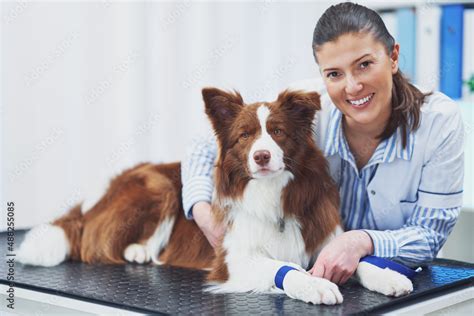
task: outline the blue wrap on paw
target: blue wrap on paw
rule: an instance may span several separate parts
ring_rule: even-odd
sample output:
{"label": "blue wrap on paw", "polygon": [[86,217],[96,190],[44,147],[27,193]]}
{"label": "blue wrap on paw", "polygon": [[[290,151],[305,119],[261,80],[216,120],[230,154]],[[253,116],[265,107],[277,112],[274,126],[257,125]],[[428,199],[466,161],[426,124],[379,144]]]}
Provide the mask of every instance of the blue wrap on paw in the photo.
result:
{"label": "blue wrap on paw", "polygon": [[284,290],[283,286],[283,282],[286,275],[289,271],[293,270],[297,270],[296,268],[289,266],[282,266],[277,272],[275,276],[274,282],[276,287],[282,290]]}
{"label": "blue wrap on paw", "polygon": [[413,270],[406,266],[387,259],[379,257],[373,256],[367,256],[360,259],[360,262],[366,262],[379,267],[383,269],[388,268],[404,275],[409,278],[413,278],[416,274],[418,270]]}

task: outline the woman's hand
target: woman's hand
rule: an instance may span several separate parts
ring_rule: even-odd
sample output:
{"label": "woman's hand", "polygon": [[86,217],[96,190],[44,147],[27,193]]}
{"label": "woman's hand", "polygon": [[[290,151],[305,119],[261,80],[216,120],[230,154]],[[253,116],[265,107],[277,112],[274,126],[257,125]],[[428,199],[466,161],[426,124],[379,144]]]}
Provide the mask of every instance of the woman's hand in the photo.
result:
{"label": "woman's hand", "polygon": [[323,248],[318,257],[313,267],[309,272],[313,276],[325,278],[337,284],[343,284],[353,275],[357,268],[360,258],[373,253],[373,244],[371,238],[366,232],[358,230],[352,230],[344,233],[338,236]]}
{"label": "woman's hand", "polygon": [[211,212],[211,205],[206,202],[198,202],[193,206],[192,211],[194,219],[198,226],[202,231],[213,248],[215,248],[224,235],[225,229],[224,225],[215,221],[213,216]]}

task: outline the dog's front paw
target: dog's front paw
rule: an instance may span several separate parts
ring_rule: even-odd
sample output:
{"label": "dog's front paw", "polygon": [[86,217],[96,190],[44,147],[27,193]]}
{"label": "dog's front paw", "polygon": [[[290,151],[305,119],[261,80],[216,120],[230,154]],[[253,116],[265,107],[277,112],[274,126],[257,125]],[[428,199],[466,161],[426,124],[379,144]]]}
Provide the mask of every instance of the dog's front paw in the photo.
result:
{"label": "dog's front paw", "polygon": [[388,269],[389,268],[382,269],[369,263],[361,262],[358,267],[357,272],[358,277],[361,284],[368,289],[388,296],[394,296],[396,297],[409,294],[413,291],[413,285],[410,279],[403,275],[395,271]]}
{"label": "dog's front paw", "polygon": [[343,298],[339,290],[337,285],[325,279],[312,276],[304,272],[292,270],[287,273],[283,282],[284,291],[289,297],[309,303],[331,305],[343,303]]}

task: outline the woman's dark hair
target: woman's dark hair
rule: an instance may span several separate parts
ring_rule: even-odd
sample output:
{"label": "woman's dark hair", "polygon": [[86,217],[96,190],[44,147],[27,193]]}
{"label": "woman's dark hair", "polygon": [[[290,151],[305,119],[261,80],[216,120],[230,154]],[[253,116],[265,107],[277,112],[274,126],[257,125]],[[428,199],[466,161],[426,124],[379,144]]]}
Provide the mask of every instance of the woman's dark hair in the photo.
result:
{"label": "woman's dark hair", "polygon": [[[341,35],[353,33],[367,33],[372,35],[375,40],[383,44],[389,57],[394,49],[395,41],[386,28],[384,23],[380,16],[373,10],[357,4],[349,2],[345,2],[332,6],[326,10],[319,20],[315,28],[313,36],[313,53],[317,63],[316,51],[325,43],[337,40]],[[392,110],[388,125],[379,137],[383,140],[389,138],[396,130],[400,125],[402,133],[402,144],[405,149],[407,140],[407,133],[410,128],[413,131],[419,127],[420,119],[420,109],[426,96],[432,93],[423,93],[409,82],[399,69],[393,76],[393,82],[391,104]]]}

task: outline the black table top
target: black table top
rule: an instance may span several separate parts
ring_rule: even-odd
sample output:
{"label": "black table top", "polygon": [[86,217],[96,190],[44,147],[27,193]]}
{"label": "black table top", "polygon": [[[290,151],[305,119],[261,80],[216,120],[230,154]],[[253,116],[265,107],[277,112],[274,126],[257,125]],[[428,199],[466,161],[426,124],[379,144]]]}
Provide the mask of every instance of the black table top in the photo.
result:
{"label": "black table top", "polygon": [[[272,294],[212,294],[203,292],[203,282],[206,272],[162,266],[130,264],[124,265],[91,265],[75,262],[67,262],[51,268],[27,266],[15,263],[15,286],[43,292],[97,303],[143,313],[188,314],[308,314],[353,314],[374,312],[379,313],[400,305],[422,300],[426,298],[444,294],[450,291],[469,287],[474,284],[474,264],[442,259],[437,259],[425,267],[413,280],[414,292],[409,295],[397,298],[387,297],[370,291],[351,280],[340,288],[344,300],[343,304],[334,306],[314,305],[294,300],[284,295]],[[8,264],[0,264],[0,283],[8,285],[7,276]],[[16,232],[15,244],[19,245],[25,232]],[[6,233],[1,233],[0,241],[6,246]],[[6,248],[2,246],[2,252],[5,259]]]}

